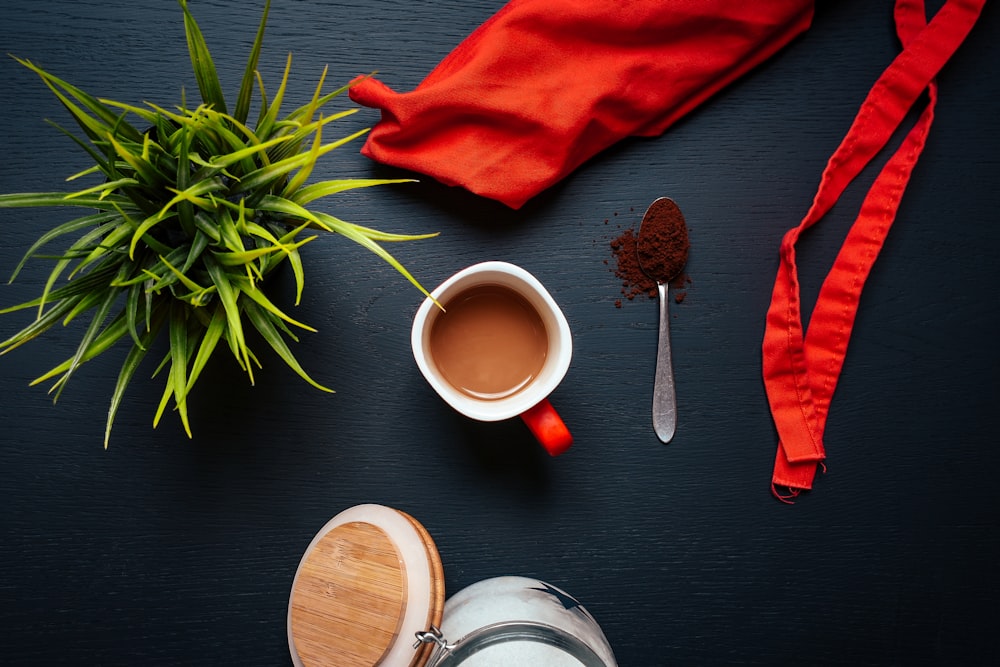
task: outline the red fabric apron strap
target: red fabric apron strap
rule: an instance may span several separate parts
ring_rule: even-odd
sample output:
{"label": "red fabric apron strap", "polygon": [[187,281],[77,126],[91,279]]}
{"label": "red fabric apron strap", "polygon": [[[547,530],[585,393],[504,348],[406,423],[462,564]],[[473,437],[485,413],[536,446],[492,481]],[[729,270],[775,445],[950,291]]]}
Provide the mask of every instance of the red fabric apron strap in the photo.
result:
{"label": "red fabric apron strap", "polygon": [[[779,439],[772,482],[775,495],[786,500],[811,487],[817,470],[826,457],[823,439],[828,411],[844,360],[862,289],[892,223],[911,173],[921,153],[932,122],[937,90],[934,78],[973,27],[986,0],[949,0],[927,24],[923,0],[897,0],[894,15],[903,50],[875,83],[848,132],[826,166],[813,204],[800,224],[785,234],[762,346],[764,383]],[[802,232],[820,220],[834,205],[848,185],[886,145],[925,90],[929,96],[921,115],[874,181],[821,289],[805,334],[803,329],[795,245]]]}

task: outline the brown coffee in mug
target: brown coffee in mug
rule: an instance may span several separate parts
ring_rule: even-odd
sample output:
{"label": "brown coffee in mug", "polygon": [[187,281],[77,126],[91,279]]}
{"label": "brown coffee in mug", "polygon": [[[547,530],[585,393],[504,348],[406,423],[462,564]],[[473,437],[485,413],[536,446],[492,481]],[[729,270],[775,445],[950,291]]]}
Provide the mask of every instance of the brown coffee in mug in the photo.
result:
{"label": "brown coffee in mug", "polygon": [[528,300],[509,287],[497,284],[479,284],[461,291],[444,304],[445,311],[436,313],[429,332],[429,349],[434,362],[443,378],[459,392],[478,400],[497,400],[514,395],[532,382],[543,368],[548,350],[549,342],[542,318]]}

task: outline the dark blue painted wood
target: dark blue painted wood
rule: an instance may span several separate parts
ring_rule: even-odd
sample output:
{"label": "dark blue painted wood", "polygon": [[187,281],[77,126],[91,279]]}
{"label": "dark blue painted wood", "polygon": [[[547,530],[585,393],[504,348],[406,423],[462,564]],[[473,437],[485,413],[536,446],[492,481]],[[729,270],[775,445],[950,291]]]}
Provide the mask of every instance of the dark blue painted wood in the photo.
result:
{"label": "dark blue painted wood", "polygon": [[[576,354],[568,376],[552,398],[577,437],[570,455],[549,461],[519,423],[474,425],[448,411],[419,376],[408,349],[409,322],[421,297],[388,266],[344,239],[326,237],[307,248],[307,293],[295,315],[319,328],[295,347],[309,370],[339,393],[319,394],[269,358],[254,388],[223,358],[199,381],[190,442],[172,418],[151,430],[160,381],[134,383],[107,452],[101,448],[105,410],[123,349],[86,365],[55,406],[30,380],[70,353],[77,331],[61,332],[0,358],[0,655],[4,664],[286,664],[285,609],[293,572],[313,533],[332,515],[359,502],[387,503],[417,516],[437,539],[451,591],[495,574],[526,574],[549,580],[577,595],[601,622],[623,665],[716,664],[995,664],[1000,545],[995,481],[1000,457],[994,425],[998,404],[997,306],[1000,181],[999,9],[993,5],[942,76],[938,121],[867,289],[827,430],[829,472],[794,507],[778,503],[768,489],[776,439],[760,378],[760,345],[779,239],[806,211],[824,165],[870,86],[896,53],[889,1],[821,3],[813,29],[777,57],[712,100],[660,138],[622,142],[517,213],[432,182],[354,193],[335,205],[344,218],[398,232],[441,231],[439,238],[392,248],[428,287],[471,262],[492,258],[514,261],[534,272],[559,299],[574,330]],[[500,1],[275,0],[261,67],[275,88],[287,52],[294,51],[292,97],[305,98],[325,63],[334,82],[376,69],[387,84],[409,90],[459,41],[501,5]],[[173,104],[182,85],[193,91],[178,9],[170,2],[53,0],[0,6],[0,50],[27,57],[97,95]],[[658,443],[649,416],[656,329],[656,303],[632,300],[619,309],[608,242],[662,194],[678,200],[688,219],[692,241],[687,299],[671,310],[680,424],[672,445]],[[56,189],[86,158],[42,119],[69,122],[55,99],[31,74],[7,59],[0,63],[0,192]],[[226,0],[191,1],[229,88],[235,90],[258,10]],[[859,185],[803,243],[800,255],[805,299],[813,299],[864,192]],[[40,231],[64,218],[56,210],[1,213],[0,271],[7,274]],[[0,290],[0,307],[26,300],[39,290],[45,274],[36,267]],[[355,145],[331,161],[328,174],[393,174],[360,156]],[[0,317],[0,338],[13,334],[26,318]],[[360,127],[377,120],[367,109],[350,119]]]}

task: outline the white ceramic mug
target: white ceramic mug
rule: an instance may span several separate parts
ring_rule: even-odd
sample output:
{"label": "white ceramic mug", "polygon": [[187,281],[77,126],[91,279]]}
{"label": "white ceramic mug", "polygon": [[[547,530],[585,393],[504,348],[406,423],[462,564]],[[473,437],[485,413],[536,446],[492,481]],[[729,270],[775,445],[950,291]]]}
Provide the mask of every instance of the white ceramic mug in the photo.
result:
{"label": "white ceramic mug", "polygon": [[[537,279],[521,267],[501,261],[487,261],[466,268],[453,275],[436,288],[417,310],[411,332],[411,344],[417,365],[428,382],[449,405],[465,416],[481,421],[498,421],[520,416],[546,450],[553,456],[563,453],[572,444],[572,437],[562,420],[548,401],[548,397],[566,375],[572,355],[572,339],[568,322],[553,298]],[[513,290],[529,303],[541,318],[547,339],[547,351],[540,369],[526,386],[503,398],[483,399],[474,397],[459,390],[446,380],[436,363],[431,350],[431,332],[436,319],[444,314],[439,304],[447,307],[449,300],[471,288],[480,286],[500,286]]]}

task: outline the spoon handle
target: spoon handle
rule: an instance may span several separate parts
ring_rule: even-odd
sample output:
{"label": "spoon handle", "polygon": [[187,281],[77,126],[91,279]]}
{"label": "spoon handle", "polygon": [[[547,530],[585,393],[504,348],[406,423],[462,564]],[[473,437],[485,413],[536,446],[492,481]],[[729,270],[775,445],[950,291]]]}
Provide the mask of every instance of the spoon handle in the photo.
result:
{"label": "spoon handle", "polygon": [[668,285],[661,281],[658,285],[659,305],[659,322],[658,343],[654,383],[652,413],[654,431],[663,443],[669,443],[674,435],[676,427],[676,399],[671,352],[668,307]]}

